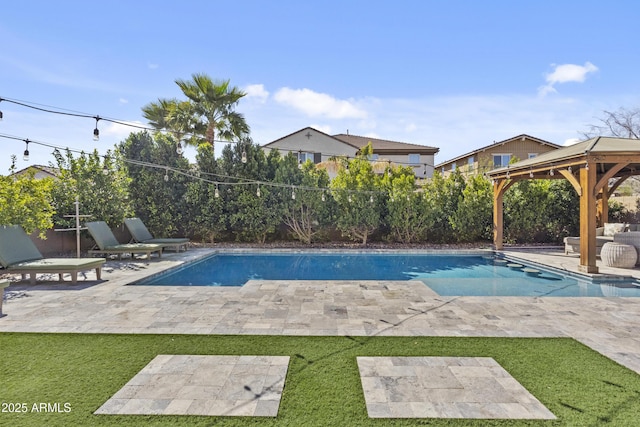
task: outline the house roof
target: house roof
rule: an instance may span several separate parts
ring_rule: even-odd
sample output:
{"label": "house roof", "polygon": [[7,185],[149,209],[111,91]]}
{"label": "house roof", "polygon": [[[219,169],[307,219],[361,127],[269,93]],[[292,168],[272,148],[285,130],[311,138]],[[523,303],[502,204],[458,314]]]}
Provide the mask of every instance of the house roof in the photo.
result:
{"label": "house roof", "polygon": [[41,165],[30,165],[26,167],[17,171],[10,175],[22,175],[28,172],[29,171],[33,170],[36,172],[40,171],[50,175],[54,177],[58,175],[58,170],[57,168]]}
{"label": "house roof", "polygon": [[[534,158],[526,159],[507,166],[495,169],[486,173],[490,176],[502,174],[508,170],[511,172],[544,166],[551,167],[555,164],[565,164],[573,161],[582,162],[589,157],[593,157],[597,161],[599,156],[604,158],[608,155],[629,156],[630,163],[626,168],[638,170],[640,167],[636,160],[640,152],[640,140],[636,139],[609,137],[597,137],[541,154]],[[603,169],[608,166],[604,165]]]}
{"label": "house roof", "polygon": [[362,148],[371,142],[374,153],[385,154],[402,152],[403,153],[428,154],[434,154],[438,152],[439,148],[422,145],[380,139],[346,134],[339,134],[332,136],[357,148]]}
{"label": "house roof", "polygon": [[442,166],[471,156],[495,147],[519,140],[520,139],[525,138],[543,145],[547,145],[556,148],[561,148],[562,146],[556,144],[551,142],[547,141],[525,134],[521,134],[501,141],[495,142],[495,141],[491,144],[477,149],[454,158],[440,163],[434,167],[438,168]]}
{"label": "house roof", "polygon": [[434,154],[438,152],[439,148],[422,145],[380,139],[346,134],[342,134],[330,135],[311,127],[307,127],[291,133],[278,139],[264,145],[263,147],[268,147],[276,143],[293,135],[310,130],[314,131],[348,145],[358,150],[371,142],[374,152],[378,154],[411,153],[420,154]]}

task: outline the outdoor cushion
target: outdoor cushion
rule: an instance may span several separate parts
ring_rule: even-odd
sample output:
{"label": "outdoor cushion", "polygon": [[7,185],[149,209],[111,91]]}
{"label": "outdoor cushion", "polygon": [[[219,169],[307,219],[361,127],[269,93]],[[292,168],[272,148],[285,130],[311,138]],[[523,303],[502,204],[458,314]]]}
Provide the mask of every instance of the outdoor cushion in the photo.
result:
{"label": "outdoor cushion", "polygon": [[138,253],[146,253],[149,259],[152,252],[157,252],[160,258],[163,246],[159,244],[143,243],[133,243],[123,244],[119,243],[108,225],[103,221],[94,221],[85,224],[89,232],[95,241],[99,249],[88,251],[91,253],[111,253],[120,254],[129,253],[133,254]]}
{"label": "outdoor cushion", "polygon": [[101,280],[101,266],[107,261],[103,258],[44,258],[22,227],[15,225],[10,226],[0,226],[0,264],[9,272],[25,275],[29,274],[33,284],[36,280],[36,273],[58,273],[61,282],[63,273],[69,273],[72,277],[72,283],[77,282],[77,272],[96,268],[97,280]]}
{"label": "outdoor cushion", "polygon": [[604,236],[613,236],[615,233],[624,232],[627,226],[627,224],[623,223],[604,223]]}
{"label": "outdoor cushion", "polygon": [[174,247],[178,252],[182,245],[186,249],[190,240],[187,238],[154,238],[140,218],[126,218],[124,222],[132,237],[135,242],[160,244],[166,247]]}

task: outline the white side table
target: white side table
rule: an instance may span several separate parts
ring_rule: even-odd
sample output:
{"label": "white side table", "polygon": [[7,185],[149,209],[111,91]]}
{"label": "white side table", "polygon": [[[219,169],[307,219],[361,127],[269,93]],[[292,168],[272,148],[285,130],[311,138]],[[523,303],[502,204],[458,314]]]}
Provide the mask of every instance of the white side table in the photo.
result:
{"label": "white side table", "polygon": [[635,266],[638,256],[637,252],[634,246],[617,242],[608,242],[603,245],[600,255],[603,262],[606,266],[618,268],[632,268]]}

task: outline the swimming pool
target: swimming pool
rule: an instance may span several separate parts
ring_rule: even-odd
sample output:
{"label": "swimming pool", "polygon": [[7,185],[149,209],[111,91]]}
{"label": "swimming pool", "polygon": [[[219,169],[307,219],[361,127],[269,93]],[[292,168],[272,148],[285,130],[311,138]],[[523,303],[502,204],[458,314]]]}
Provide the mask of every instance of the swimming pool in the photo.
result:
{"label": "swimming pool", "polygon": [[[208,256],[202,259],[134,283],[134,285],[193,286],[241,286],[249,280],[317,280],[337,281],[344,280],[421,280],[437,294],[447,296],[640,296],[640,288],[636,282],[620,281],[594,282],[583,276],[567,274],[521,263],[515,263],[487,253],[481,254],[361,253],[223,253]],[[525,269],[533,267],[536,271],[527,273]]]}

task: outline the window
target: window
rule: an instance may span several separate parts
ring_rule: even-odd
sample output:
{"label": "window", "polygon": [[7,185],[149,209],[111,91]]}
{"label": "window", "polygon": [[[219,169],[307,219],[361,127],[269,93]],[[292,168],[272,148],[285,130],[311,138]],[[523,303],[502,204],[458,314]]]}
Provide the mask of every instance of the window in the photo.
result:
{"label": "window", "polygon": [[468,165],[470,166],[474,166],[472,165],[476,162],[474,162],[474,157],[472,156],[471,155],[468,159]]}
{"label": "window", "polygon": [[537,153],[528,153],[528,157],[529,159],[537,157]]}
{"label": "window", "polygon": [[368,160],[377,161],[379,159],[379,155],[374,153],[372,154],[371,154],[367,156]]}
{"label": "window", "polygon": [[451,171],[455,171],[457,166],[457,164],[456,163],[452,163],[451,167]]}
{"label": "window", "polygon": [[408,155],[409,161],[409,163],[413,165],[421,163],[420,162],[420,154],[410,154]]}
{"label": "window", "polygon": [[496,168],[508,166],[511,156],[510,154],[494,154],[493,157],[493,163]]}
{"label": "window", "polygon": [[304,163],[308,160],[314,161],[314,155],[313,153],[305,152],[298,152],[298,162],[300,163]]}

